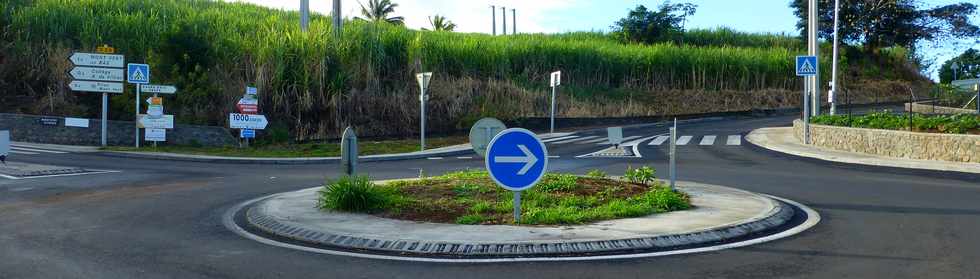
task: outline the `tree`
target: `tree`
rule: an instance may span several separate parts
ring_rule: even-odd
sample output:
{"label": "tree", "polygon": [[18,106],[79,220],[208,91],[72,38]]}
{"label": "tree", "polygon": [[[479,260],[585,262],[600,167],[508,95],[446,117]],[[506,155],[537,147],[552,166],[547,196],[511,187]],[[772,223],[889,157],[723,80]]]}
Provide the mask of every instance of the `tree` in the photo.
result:
{"label": "tree", "polygon": [[[429,17],[429,22],[432,27],[434,31],[448,31],[452,32],[456,28],[456,24],[451,21],[440,15],[437,15],[433,17]],[[423,30],[429,30],[424,28],[423,28]]]}
{"label": "tree", "polygon": [[[980,35],[980,27],[970,22],[970,17],[977,12],[977,4],[961,3],[929,8],[917,0],[840,0],[840,38],[844,44],[863,44],[868,50],[875,52],[882,47],[903,46],[915,52],[916,44],[921,41],[930,41],[938,43],[953,39],[977,39]],[[819,37],[828,40],[833,37],[833,0],[818,0]],[[806,31],[808,8],[808,0],[791,0],[790,6],[794,9],[794,13],[799,19],[797,27],[804,35]]]}
{"label": "tree", "polygon": [[968,49],[962,54],[943,63],[939,70],[940,83],[950,83],[953,79],[953,72],[952,65],[954,62],[958,64],[959,68],[956,75],[957,79],[964,79],[976,77],[980,77],[980,52],[976,49]]}
{"label": "tree", "polygon": [[361,6],[362,19],[374,22],[385,22],[397,25],[404,25],[404,18],[399,16],[397,17],[388,17],[399,4],[392,3],[391,0],[368,0],[366,7],[363,3],[359,3]]}
{"label": "tree", "polygon": [[627,17],[621,19],[612,26],[613,33],[623,41],[631,42],[652,43],[669,41],[679,34],[683,32],[683,24],[687,16],[694,15],[697,5],[688,3],[673,4],[666,2],[659,6],[657,11],[648,10],[645,6],[639,5],[628,13]]}

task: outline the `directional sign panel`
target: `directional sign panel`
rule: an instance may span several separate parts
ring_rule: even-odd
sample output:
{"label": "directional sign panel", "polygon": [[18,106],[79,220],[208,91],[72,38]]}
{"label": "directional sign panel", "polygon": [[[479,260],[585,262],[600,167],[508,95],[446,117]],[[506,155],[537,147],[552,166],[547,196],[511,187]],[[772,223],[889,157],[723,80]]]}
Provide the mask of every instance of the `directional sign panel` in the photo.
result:
{"label": "directional sign panel", "polygon": [[550,76],[551,77],[550,82],[550,87],[552,87],[559,86],[561,83],[561,72],[559,71],[555,71],[557,72],[552,72]]}
{"label": "directional sign panel", "polygon": [[145,130],[144,139],[145,141],[156,142],[162,142],[166,141],[166,130],[164,129],[154,129],[150,128]]}
{"label": "directional sign panel", "polygon": [[109,67],[112,68],[123,68],[125,65],[125,59],[123,55],[88,53],[74,53],[68,58],[72,63],[77,66]]}
{"label": "directional sign panel", "polygon": [[137,126],[138,128],[153,129],[174,129],[174,119],[173,115],[162,115],[162,117],[155,117],[144,114],[139,114]]}
{"label": "directional sign panel", "polygon": [[150,80],[150,74],[149,65],[145,64],[139,64],[131,63],[127,65],[127,82],[133,84],[148,84]]}
{"label": "directional sign panel", "polygon": [[174,94],[177,92],[177,88],[175,86],[167,85],[153,85],[148,84],[140,86],[143,93],[166,94]]}
{"label": "directional sign panel", "polygon": [[70,89],[74,91],[91,92],[116,93],[123,93],[123,83],[110,82],[88,81],[73,81],[69,83]]}
{"label": "directional sign panel", "polygon": [[812,76],[817,75],[818,69],[818,61],[816,56],[796,56],[796,76]]}
{"label": "directional sign panel", "polygon": [[240,113],[253,115],[258,113],[258,100],[251,98],[241,98],[236,105],[236,107]]}
{"label": "directional sign panel", "polygon": [[255,129],[260,130],[264,129],[268,125],[268,121],[264,115],[250,115],[246,114],[231,113],[229,116],[229,120],[230,128],[237,129]]}
{"label": "directional sign panel", "polygon": [[528,189],[535,185],[544,175],[547,169],[548,159],[547,150],[544,144],[533,132],[519,128],[511,128],[501,132],[492,139],[486,152],[485,164],[490,176],[499,186],[512,191],[520,191]]}
{"label": "directional sign panel", "polygon": [[81,67],[74,67],[69,73],[74,79],[100,81],[116,81],[120,82],[125,80],[125,73],[123,69],[107,68]]}

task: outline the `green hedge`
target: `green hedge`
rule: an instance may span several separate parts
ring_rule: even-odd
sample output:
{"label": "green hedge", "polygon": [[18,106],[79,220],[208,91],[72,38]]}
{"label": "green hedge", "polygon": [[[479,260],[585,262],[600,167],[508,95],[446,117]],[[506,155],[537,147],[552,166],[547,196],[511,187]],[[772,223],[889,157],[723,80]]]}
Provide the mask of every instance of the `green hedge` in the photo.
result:
{"label": "green hedge", "polygon": [[[822,115],[811,118],[811,122],[814,124],[877,129],[904,130],[909,130],[909,115],[895,114],[886,111],[884,112],[877,112],[866,115],[859,116],[837,115]],[[953,134],[980,133],[980,116],[963,114],[948,116],[944,116],[913,114],[912,119],[912,127],[914,131],[936,132]]]}

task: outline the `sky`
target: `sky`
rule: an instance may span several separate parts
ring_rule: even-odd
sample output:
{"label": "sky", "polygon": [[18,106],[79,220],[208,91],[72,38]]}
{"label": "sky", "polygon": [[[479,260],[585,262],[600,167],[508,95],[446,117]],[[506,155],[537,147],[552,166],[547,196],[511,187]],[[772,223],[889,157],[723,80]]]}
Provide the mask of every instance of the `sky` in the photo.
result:
{"label": "sky", "polygon": [[[398,5],[394,15],[404,17],[409,28],[417,29],[429,26],[428,17],[439,14],[446,17],[457,25],[456,32],[469,32],[492,33],[491,4],[496,6],[498,33],[502,31],[500,7],[507,7],[507,34],[513,29],[511,9],[516,9],[516,23],[518,33],[552,33],[572,31],[607,31],[615,21],[625,16],[629,10],[643,4],[650,9],[659,5],[664,1],[588,0],[391,0]],[[711,28],[726,26],[740,31],[797,34],[795,24],[797,20],[789,6],[789,0],[676,0],[672,2],[689,2],[697,5],[697,11],[685,24],[685,28]],[[962,44],[955,46],[940,46],[924,45],[922,49],[928,58],[936,59],[938,65],[969,48],[980,48],[978,44]],[[238,2],[246,2],[274,8],[298,10],[300,0],[223,0]],[[345,17],[360,16],[360,6],[357,0],[342,0],[342,10]],[[329,14],[332,7],[332,0],[310,0],[313,13]],[[960,2],[965,0],[924,0],[927,5],[940,5]],[[930,69],[929,74],[936,78],[936,65]],[[980,16],[973,21],[980,24]]]}

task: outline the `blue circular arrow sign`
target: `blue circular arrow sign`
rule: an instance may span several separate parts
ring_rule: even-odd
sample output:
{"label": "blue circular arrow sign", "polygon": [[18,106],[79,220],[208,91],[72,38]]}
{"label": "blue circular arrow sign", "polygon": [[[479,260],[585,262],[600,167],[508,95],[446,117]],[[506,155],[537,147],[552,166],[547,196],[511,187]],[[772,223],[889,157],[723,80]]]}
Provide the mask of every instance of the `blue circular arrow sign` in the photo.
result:
{"label": "blue circular arrow sign", "polygon": [[519,128],[511,128],[503,131],[496,135],[489,143],[485,159],[486,167],[491,177],[499,186],[512,191],[520,191],[528,189],[535,185],[543,176],[547,169],[548,159],[547,150],[544,144],[533,132]]}

